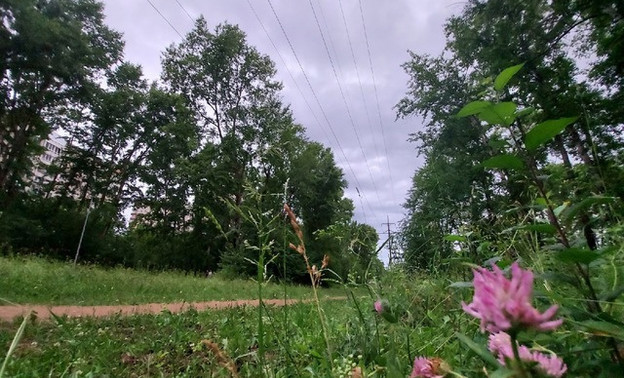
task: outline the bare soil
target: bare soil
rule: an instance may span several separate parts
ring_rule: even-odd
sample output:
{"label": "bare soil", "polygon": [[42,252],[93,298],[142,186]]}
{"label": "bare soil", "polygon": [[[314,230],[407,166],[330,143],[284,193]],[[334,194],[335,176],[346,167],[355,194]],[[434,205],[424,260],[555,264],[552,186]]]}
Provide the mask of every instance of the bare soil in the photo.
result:
{"label": "bare soil", "polygon": [[[167,310],[173,313],[177,313],[191,309],[195,309],[201,311],[212,309],[221,309],[248,306],[259,306],[259,300],[236,300],[234,301],[214,301],[189,303],[185,302],[179,303],[156,303],[133,305],[111,305],[89,306],[66,306],[32,305],[27,304],[19,305],[0,306],[0,320],[9,322],[19,317],[27,316],[31,311],[39,320],[48,320],[52,317],[52,313],[57,316],[80,317],[105,317],[119,314],[123,315],[144,314],[157,314],[164,310]],[[265,305],[277,306],[281,306],[299,303],[307,303],[312,300],[290,299],[267,299],[263,301]],[[333,300],[346,299],[346,297],[335,297],[329,299]]]}

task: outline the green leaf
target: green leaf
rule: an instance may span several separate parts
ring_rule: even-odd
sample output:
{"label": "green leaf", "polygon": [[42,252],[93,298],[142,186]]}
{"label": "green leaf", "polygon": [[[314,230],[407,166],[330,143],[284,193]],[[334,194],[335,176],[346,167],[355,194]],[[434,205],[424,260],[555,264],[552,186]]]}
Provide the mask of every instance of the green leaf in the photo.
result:
{"label": "green leaf", "polygon": [[567,208],[569,204],[568,202],[564,202],[564,203],[553,210],[553,212],[555,215],[555,216],[559,217],[562,212]]}
{"label": "green leaf", "polygon": [[501,150],[506,147],[509,147],[509,143],[506,141],[502,139],[493,138],[488,141],[488,145],[494,149],[495,150]]}
{"label": "green leaf", "polygon": [[505,378],[514,377],[516,374],[516,372],[512,370],[508,369],[504,367],[500,367],[499,369],[489,374],[489,378]]}
{"label": "green leaf", "polygon": [[615,300],[621,295],[624,293],[624,286],[621,286],[616,289],[604,295],[599,298],[603,301],[605,301],[610,302]]}
{"label": "green leaf", "polygon": [[594,334],[599,336],[612,337],[622,340],[624,340],[624,327],[605,321],[589,320],[575,324],[578,324],[588,329]]}
{"label": "green leaf", "polygon": [[521,159],[514,155],[505,154],[492,157],[481,163],[485,168],[496,169],[503,169],[522,170],[524,167],[524,163]]}
{"label": "green leaf", "polygon": [[494,356],[486,349],[482,346],[476,343],[465,335],[460,333],[456,333],[456,337],[483,359],[486,362],[495,367],[500,367],[500,364]]}
{"label": "green leaf", "polygon": [[492,105],[492,103],[488,101],[474,101],[467,104],[457,113],[457,117],[464,117],[480,113],[482,111]]}
{"label": "green leaf", "polygon": [[490,124],[498,124],[508,126],[514,121],[516,116],[515,113],[517,106],[514,102],[502,102],[486,108],[482,110],[479,114],[479,119]]}
{"label": "green leaf", "polygon": [[527,133],[525,137],[525,145],[528,150],[534,150],[550,140],[560,133],[569,125],[575,122],[579,117],[569,117],[555,120],[549,120],[538,124]]}
{"label": "green leaf", "polygon": [[520,118],[530,114],[534,112],[536,110],[532,107],[527,107],[517,112],[516,113],[516,118]]}
{"label": "green leaf", "polygon": [[561,251],[556,254],[557,259],[564,262],[571,263],[577,263],[588,264],[601,257],[599,254],[593,251],[587,249],[579,248],[568,248]]}
{"label": "green leaf", "polygon": [[495,78],[494,85],[495,90],[500,91],[506,86],[509,81],[524,65],[524,63],[510,67],[509,67],[504,70]]}
{"label": "green leaf", "polygon": [[562,214],[562,218],[568,226],[578,213],[586,210],[590,207],[596,204],[603,204],[615,202],[616,198],[615,197],[599,196],[593,196],[585,199],[579,203],[571,206],[564,210]]}
{"label": "green leaf", "polygon": [[555,281],[559,283],[565,283],[580,289],[580,285],[578,280],[574,277],[563,273],[555,272],[545,272],[539,276],[544,280]]}
{"label": "green leaf", "polygon": [[445,237],[444,235],[444,240],[452,242],[463,242],[467,241],[467,238],[465,236],[461,235],[446,235]]}

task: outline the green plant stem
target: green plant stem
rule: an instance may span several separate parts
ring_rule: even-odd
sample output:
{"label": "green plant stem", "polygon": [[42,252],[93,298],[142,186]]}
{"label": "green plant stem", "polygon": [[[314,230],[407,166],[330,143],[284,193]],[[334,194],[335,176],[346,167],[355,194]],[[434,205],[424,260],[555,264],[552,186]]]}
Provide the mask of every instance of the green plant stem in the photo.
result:
{"label": "green plant stem", "polygon": [[[302,376],[301,372],[296,364],[291,352],[291,347],[287,337],[283,337],[285,338],[276,337],[277,342],[282,348],[285,352],[291,365],[297,372],[297,376]],[[271,314],[268,310],[264,304],[262,304],[269,320],[269,323],[272,328],[275,335],[277,336],[279,335],[277,327],[275,326],[275,322]],[[284,323],[285,329],[289,329],[287,323]],[[284,306],[284,310],[285,310],[287,306]]]}
{"label": "green plant stem", "polygon": [[529,377],[524,366],[524,364],[520,357],[516,334],[516,332],[509,332],[511,341],[511,344],[514,356],[515,362],[515,367],[518,371],[521,378],[527,378]]}
{"label": "green plant stem", "polygon": [[258,307],[258,355],[259,363],[262,369],[264,369],[264,340],[263,317],[263,307],[262,286],[264,274],[263,270],[264,268],[264,250],[263,246],[260,246],[260,254],[257,266],[258,297],[259,304]]}
{"label": "green plant stem", "polygon": [[[379,334],[379,329],[378,325],[377,316],[373,317],[373,318],[375,326],[375,335],[377,342],[377,354],[380,354],[380,350],[382,346]],[[375,296],[370,286],[367,283],[366,287],[368,290],[370,296],[373,301],[375,300]]]}
{"label": "green plant stem", "polygon": [[[353,301],[354,305],[356,309],[361,323],[364,328],[365,332],[365,338],[364,340],[368,341],[369,336],[370,332],[369,328],[363,313],[357,301],[353,292],[353,290],[349,289],[345,286],[345,291],[349,294]],[[367,350],[366,345],[362,345],[362,350]]]}
{"label": "green plant stem", "polygon": [[332,370],[332,372],[334,368],[333,359],[333,355],[330,343],[325,320],[323,312],[320,303],[316,286],[313,275],[310,272],[310,277],[312,281],[313,292],[317,310],[321,324],[323,336],[325,341],[328,356]]}

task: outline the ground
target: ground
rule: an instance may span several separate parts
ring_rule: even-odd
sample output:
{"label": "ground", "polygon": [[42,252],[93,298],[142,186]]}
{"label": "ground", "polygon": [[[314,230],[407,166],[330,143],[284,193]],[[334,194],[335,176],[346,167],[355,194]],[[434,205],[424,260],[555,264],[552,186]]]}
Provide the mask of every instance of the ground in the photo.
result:
{"label": "ground", "polygon": [[[209,309],[219,309],[244,306],[258,306],[259,300],[236,300],[234,301],[213,301],[188,303],[184,302],[178,303],[155,303],[135,305],[111,305],[89,306],[57,306],[35,305],[18,305],[0,306],[0,320],[7,321],[13,321],[16,317],[24,316],[32,312],[36,315],[38,319],[45,320],[49,319],[53,314],[59,316],[79,317],[90,316],[99,317],[110,316],[118,313],[124,315],[152,313],[159,313],[165,309],[173,313],[178,313],[193,308],[199,311]],[[267,299],[263,301],[265,305],[280,306],[303,302],[310,302],[310,300],[290,299]],[[347,299],[335,297],[331,299]]]}

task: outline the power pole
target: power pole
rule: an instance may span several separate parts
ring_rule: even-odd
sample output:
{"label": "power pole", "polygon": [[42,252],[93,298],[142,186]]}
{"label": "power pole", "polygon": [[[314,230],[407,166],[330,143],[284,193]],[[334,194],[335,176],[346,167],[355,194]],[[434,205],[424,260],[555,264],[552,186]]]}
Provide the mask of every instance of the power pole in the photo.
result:
{"label": "power pole", "polygon": [[399,263],[403,262],[403,256],[399,248],[395,245],[394,240],[394,235],[395,233],[391,231],[390,226],[396,224],[389,221],[389,216],[387,216],[387,222],[381,224],[387,226],[387,230],[386,234],[388,235],[388,239],[387,244],[388,242],[389,262],[389,266]]}
{"label": "power pole", "polygon": [[389,222],[389,216],[387,216],[387,222],[381,224],[387,226],[387,231],[388,241],[389,261],[389,266],[391,266],[395,261],[394,262],[395,259],[393,247],[393,239],[392,234],[390,228],[390,226],[396,224],[394,223]]}

